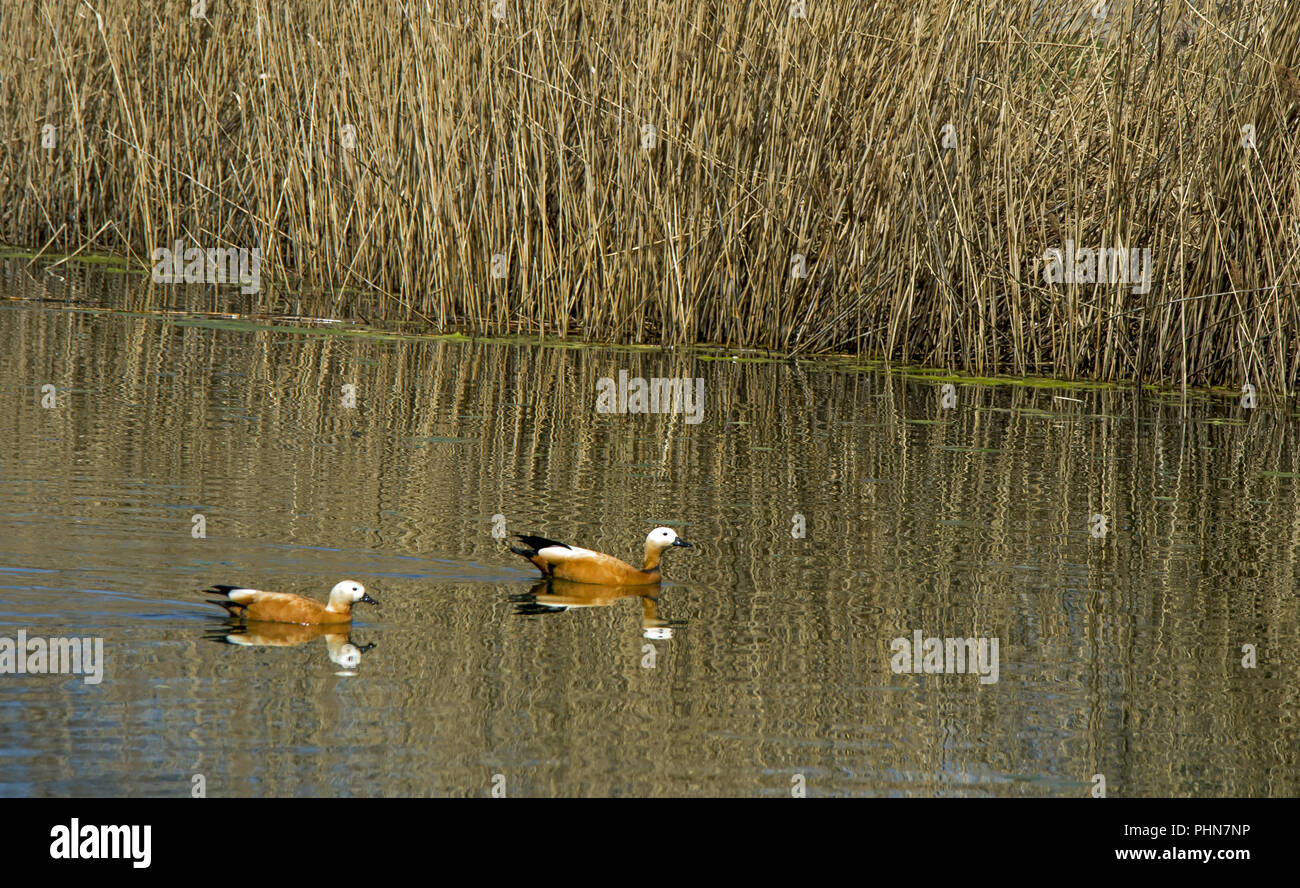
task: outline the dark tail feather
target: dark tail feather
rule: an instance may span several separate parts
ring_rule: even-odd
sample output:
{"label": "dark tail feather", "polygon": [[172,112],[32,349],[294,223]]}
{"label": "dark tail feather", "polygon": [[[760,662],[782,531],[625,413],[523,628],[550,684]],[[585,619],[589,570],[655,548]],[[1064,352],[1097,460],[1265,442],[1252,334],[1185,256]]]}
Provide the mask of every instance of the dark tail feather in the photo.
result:
{"label": "dark tail feather", "polygon": [[[208,603],[223,607],[231,617],[240,617],[246,609],[248,605],[233,601],[226,597],[208,598]],[[219,584],[211,587],[201,593],[206,595],[227,596],[229,592],[243,587],[233,585]]]}
{"label": "dark tail feather", "polygon": [[564,548],[571,548],[565,544],[538,536],[515,534],[516,538],[523,542],[527,548],[523,548],[513,545],[509,546],[511,551],[527,559],[545,576],[551,576],[551,566],[539,556],[539,550],[545,548],[554,546]]}

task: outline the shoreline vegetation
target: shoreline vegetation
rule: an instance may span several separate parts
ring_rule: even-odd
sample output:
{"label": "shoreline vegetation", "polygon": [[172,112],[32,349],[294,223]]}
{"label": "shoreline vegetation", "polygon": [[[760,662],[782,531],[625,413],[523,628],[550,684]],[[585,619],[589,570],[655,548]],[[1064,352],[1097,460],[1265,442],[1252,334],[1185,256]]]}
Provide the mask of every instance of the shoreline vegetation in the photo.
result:
{"label": "shoreline vegetation", "polygon": [[[469,333],[459,330],[428,330],[422,323],[362,316],[339,317],[340,297],[355,309],[352,297],[296,289],[291,300],[283,291],[273,291],[253,309],[210,287],[192,287],[168,290],[168,299],[160,301],[149,287],[106,286],[111,277],[147,276],[148,270],[130,267],[128,257],[94,253],[60,256],[0,247],[0,277],[24,269],[18,288],[0,298],[21,302],[34,300],[38,291],[42,303],[72,312],[156,318],[179,326],[293,334],[310,338],[370,339],[508,346],[523,345],[559,349],[623,353],[637,358],[661,353],[692,362],[722,362],[743,365],[783,364],[805,370],[852,373],[881,372],[895,379],[939,385],[945,383],[1079,393],[1083,392],[1128,393],[1141,387],[1146,397],[1223,400],[1239,405],[1243,392],[1230,386],[1169,386],[1147,381],[1139,387],[1129,380],[1107,381],[1068,379],[1046,375],[984,375],[932,365],[830,352],[794,356],[769,349],[699,343],[677,345],[666,348],[656,343],[611,343],[519,333]],[[41,285],[40,269],[58,270],[65,283],[56,288]],[[1259,407],[1291,407],[1274,396],[1258,393]],[[58,296],[58,288],[85,294],[72,299]]]}
{"label": "shoreline vegetation", "polygon": [[[160,246],[257,251],[266,288],[243,296],[237,284],[219,288],[250,313],[272,313],[283,287],[373,294],[382,318],[476,336],[546,335],[620,344],[699,345],[943,367],[979,377],[1011,376],[1292,393],[1300,378],[1300,3],[1144,3],[1076,4],[928,2],[735,4],[590,0],[535,5],[491,0],[466,20],[463,4],[203,2],[94,4],[35,0],[0,16],[0,96],[11,117],[0,135],[0,240],[48,254],[116,253],[147,273]],[[144,310],[168,304],[170,286],[156,284]]]}

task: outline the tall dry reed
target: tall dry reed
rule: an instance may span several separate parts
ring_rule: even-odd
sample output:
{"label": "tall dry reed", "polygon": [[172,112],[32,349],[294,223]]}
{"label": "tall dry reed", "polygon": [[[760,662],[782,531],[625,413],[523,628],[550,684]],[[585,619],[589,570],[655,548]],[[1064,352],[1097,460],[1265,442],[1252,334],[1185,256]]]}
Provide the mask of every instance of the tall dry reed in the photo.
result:
{"label": "tall dry reed", "polygon": [[[269,3],[34,0],[5,10],[1,23],[0,240],[63,252],[92,249],[128,252],[146,266],[158,245],[262,248],[266,274],[295,286],[382,293],[391,313],[439,327],[670,344],[704,342],[804,353],[846,351],[970,370],[1148,382],[1243,385],[1287,394],[1300,374],[1300,79],[1300,5],[1292,3],[861,2],[484,2],[466,19],[466,3],[365,1]],[[1068,247],[1150,250],[1150,285],[1046,281],[1048,252]]]}

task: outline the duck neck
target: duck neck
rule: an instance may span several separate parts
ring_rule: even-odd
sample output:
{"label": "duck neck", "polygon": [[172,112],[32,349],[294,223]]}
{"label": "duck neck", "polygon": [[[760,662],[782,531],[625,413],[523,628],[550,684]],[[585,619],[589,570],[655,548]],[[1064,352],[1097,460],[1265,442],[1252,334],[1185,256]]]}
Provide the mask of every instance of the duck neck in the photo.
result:
{"label": "duck neck", "polygon": [[663,550],[655,547],[647,543],[645,550],[644,566],[643,569],[646,572],[658,572],[661,558]]}
{"label": "duck neck", "polygon": [[332,596],[326,608],[328,612],[345,615],[350,613],[352,602],[346,599],[337,600]]}

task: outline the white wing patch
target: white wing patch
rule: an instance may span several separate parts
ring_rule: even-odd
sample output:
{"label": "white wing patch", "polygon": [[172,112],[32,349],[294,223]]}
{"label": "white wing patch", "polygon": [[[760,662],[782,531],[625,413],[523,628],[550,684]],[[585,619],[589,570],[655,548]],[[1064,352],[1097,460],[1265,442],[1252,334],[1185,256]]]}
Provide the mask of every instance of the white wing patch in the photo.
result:
{"label": "white wing patch", "polygon": [[538,550],[538,555],[549,563],[561,563],[569,561],[602,561],[606,556],[591,550],[575,547],[548,546]]}

